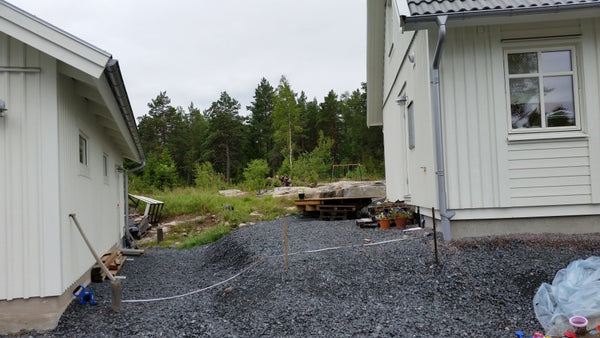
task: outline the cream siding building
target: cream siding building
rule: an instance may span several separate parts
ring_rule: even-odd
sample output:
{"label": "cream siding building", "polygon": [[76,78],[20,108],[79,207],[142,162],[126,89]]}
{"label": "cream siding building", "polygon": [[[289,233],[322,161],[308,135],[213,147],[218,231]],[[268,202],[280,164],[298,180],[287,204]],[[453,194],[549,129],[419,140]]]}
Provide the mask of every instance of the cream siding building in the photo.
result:
{"label": "cream siding building", "polygon": [[0,334],[27,329],[47,330],[54,327],[72,297],[71,293],[77,284],[89,282],[89,269],[95,262],[68,214],[75,213],[96,251],[101,254],[120,244],[124,223],[124,179],[122,167],[123,157],[142,163],[144,155],[117,62],[107,53],[5,2],[0,0],[0,99],[6,103],[7,110],[0,120],[0,238]]}
{"label": "cream siding building", "polygon": [[[431,218],[431,207],[444,209],[439,198],[442,194],[447,202],[444,233],[446,239],[467,236],[525,232],[596,232],[600,218],[600,104],[598,95],[600,79],[600,4],[595,1],[579,1],[573,4],[536,1],[465,1],[368,0],[367,94],[368,98],[368,125],[383,125],[386,162],[387,197],[391,200],[403,200],[420,207],[423,213]],[[436,98],[432,65],[437,50],[440,54],[439,81],[441,124],[441,135],[435,132]],[[436,136],[441,136],[442,149],[435,146]],[[443,17],[447,20],[442,29],[436,20]],[[437,150],[441,152],[443,162],[436,159]]]}

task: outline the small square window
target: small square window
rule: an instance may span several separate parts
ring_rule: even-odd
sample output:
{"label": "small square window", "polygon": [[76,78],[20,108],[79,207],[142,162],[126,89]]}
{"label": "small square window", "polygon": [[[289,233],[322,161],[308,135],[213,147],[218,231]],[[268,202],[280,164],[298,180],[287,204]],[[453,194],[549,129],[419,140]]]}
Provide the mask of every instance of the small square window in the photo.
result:
{"label": "small square window", "polygon": [[104,154],[103,155],[103,176],[106,177],[108,176],[108,155]]}
{"label": "small square window", "polygon": [[79,162],[83,165],[87,166],[88,164],[88,142],[86,138],[80,134],[79,137]]}
{"label": "small square window", "polygon": [[408,105],[407,109],[407,113],[408,141],[408,148],[410,149],[414,149],[415,147],[415,137],[414,116],[414,109],[413,102],[412,102]]}
{"label": "small square window", "polygon": [[569,47],[550,49],[545,47],[535,50],[507,51],[505,61],[506,65],[507,91],[509,98],[510,121],[512,132],[535,131],[580,130],[578,104],[576,99],[577,87],[577,71],[575,63],[575,47]]}

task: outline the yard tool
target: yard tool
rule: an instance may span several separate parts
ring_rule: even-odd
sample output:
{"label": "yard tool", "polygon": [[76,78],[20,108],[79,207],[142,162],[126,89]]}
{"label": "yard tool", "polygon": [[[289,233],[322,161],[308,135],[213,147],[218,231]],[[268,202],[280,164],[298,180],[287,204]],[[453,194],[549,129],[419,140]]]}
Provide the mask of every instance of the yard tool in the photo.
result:
{"label": "yard tool", "polygon": [[79,298],[79,304],[85,304],[89,303],[91,305],[97,305],[97,303],[93,295],[93,291],[92,289],[86,290],[86,288],[82,285],[78,285],[73,292],[73,295],[78,298]]}
{"label": "yard tool", "polygon": [[115,311],[120,311],[122,295],[121,282],[120,280],[116,279],[104,264],[94,250],[91,244],[84,233],[76,217],[76,214],[68,214],[73,220],[77,228],[82,236],[90,251],[94,257],[97,263],[111,281],[111,308]]}

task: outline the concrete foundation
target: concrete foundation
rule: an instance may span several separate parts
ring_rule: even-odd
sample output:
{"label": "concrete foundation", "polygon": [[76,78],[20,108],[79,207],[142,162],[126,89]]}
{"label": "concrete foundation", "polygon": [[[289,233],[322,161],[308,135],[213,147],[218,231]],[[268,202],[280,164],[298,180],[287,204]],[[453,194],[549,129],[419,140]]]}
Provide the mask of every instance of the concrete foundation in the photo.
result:
{"label": "concrete foundation", "polygon": [[57,326],[61,316],[74,297],[72,293],[79,284],[86,285],[90,284],[90,272],[89,270],[60,296],[46,297],[38,297],[26,299],[0,300],[0,335],[24,333],[34,331],[42,333],[53,329]]}
{"label": "concrete foundation", "polygon": [[[549,217],[521,218],[493,219],[461,220],[452,220],[451,225],[452,239],[456,239],[468,237],[473,237],[492,236],[523,233],[559,233],[570,234],[593,233],[600,231],[600,215],[590,215],[588,216],[571,216]],[[432,227],[432,221],[430,217],[426,217],[426,227]],[[436,218],[437,231],[441,232],[441,221]]]}

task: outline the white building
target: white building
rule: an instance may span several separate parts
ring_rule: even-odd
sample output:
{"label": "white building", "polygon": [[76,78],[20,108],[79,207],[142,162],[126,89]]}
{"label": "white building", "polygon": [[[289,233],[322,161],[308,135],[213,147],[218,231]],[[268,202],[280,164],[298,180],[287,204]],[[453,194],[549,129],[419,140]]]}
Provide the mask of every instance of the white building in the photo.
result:
{"label": "white building", "polygon": [[391,200],[404,200],[421,208],[422,213],[431,218],[431,208],[441,209],[444,238],[527,232],[585,233],[597,231],[600,218],[600,7],[599,1],[485,0],[460,1],[456,0],[421,1],[417,0],[368,0],[367,84],[368,106],[368,125],[383,125],[386,162],[387,197]]}
{"label": "white building", "polygon": [[7,109],[0,117],[0,241],[0,334],[27,329],[47,330],[55,327],[61,314],[71,300],[74,287],[89,282],[89,270],[95,262],[69,215],[74,212],[97,253],[102,254],[120,243],[124,226],[124,175],[121,169],[123,158],[143,163],[143,154],[133,116],[118,64],[109,54],[5,2],[0,0],[0,99]]}

